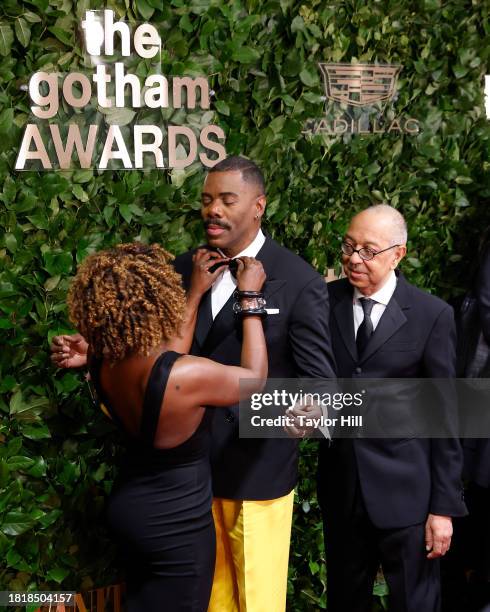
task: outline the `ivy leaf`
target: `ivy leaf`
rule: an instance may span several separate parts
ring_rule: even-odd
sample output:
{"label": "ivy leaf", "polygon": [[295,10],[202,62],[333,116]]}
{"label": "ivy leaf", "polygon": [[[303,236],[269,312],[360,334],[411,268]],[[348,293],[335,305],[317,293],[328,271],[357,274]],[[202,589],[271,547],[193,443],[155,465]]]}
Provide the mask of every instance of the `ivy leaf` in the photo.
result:
{"label": "ivy leaf", "polygon": [[15,30],[17,38],[22,45],[22,46],[27,47],[29,43],[31,35],[31,30],[25,19],[18,17],[15,23]]}
{"label": "ivy leaf", "polygon": [[48,251],[43,254],[46,270],[51,276],[55,276],[58,274],[67,274],[72,271],[73,259],[71,253],[67,252],[54,252]]}
{"label": "ivy leaf", "polygon": [[41,17],[33,12],[27,11],[25,12],[24,12],[22,16],[29,22],[32,23],[38,23],[42,21]]}
{"label": "ivy leaf", "polygon": [[84,190],[79,184],[75,184],[72,189],[72,192],[79,201],[84,202],[88,202],[89,198],[87,194]]}
{"label": "ivy leaf", "polygon": [[6,375],[8,376],[4,376],[0,382],[0,393],[4,393],[9,392],[15,387],[17,383],[16,379],[12,376],[10,375]]}
{"label": "ivy leaf", "polygon": [[456,188],[455,193],[456,196],[455,201],[455,205],[459,207],[468,207],[470,204],[464,192],[464,191],[459,188]]}
{"label": "ivy leaf", "polygon": [[381,169],[381,168],[377,161],[375,161],[365,167],[365,174],[369,176],[373,176],[378,173]]}
{"label": "ivy leaf", "polygon": [[15,392],[12,396],[10,400],[10,411],[9,409],[10,415],[16,414],[22,410],[23,402],[22,392],[19,388],[19,390]]}
{"label": "ivy leaf", "polygon": [[221,114],[228,116],[230,115],[230,110],[229,106],[223,101],[219,100],[215,102],[215,107],[217,111]]}
{"label": "ivy leaf", "polygon": [[62,516],[63,516],[63,512],[58,509],[54,509],[56,510],[53,510],[47,514],[40,518],[40,521],[41,525],[45,528],[52,524]]}
{"label": "ivy leaf", "polygon": [[44,213],[36,213],[27,217],[27,219],[38,229],[46,230],[49,229],[49,221],[47,217]]}
{"label": "ivy leaf", "polygon": [[23,456],[12,456],[7,460],[7,464],[10,470],[14,471],[15,470],[22,470],[30,467],[34,464],[34,460],[31,458]]}
{"label": "ivy leaf", "polygon": [[46,425],[42,424],[44,425],[39,426],[31,425],[26,425],[22,428],[22,432],[23,436],[29,439],[34,440],[38,440],[51,438],[51,433]]}
{"label": "ivy leaf", "polygon": [[7,233],[5,237],[5,245],[8,250],[10,253],[14,253],[17,251],[18,245],[17,240],[14,234],[10,233]]}
{"label": "ivy leaf", "polygon": [[470,68],[460,65],[461,64],[457,64],[452,67],[452,69],[454,74],[457,79],[463,78],[468,72]]}
{"label": "ivy leaf", "polygon": [[46,474],[47,468],[46,463],[43,457],[38,457],[35,461],[34,465],[28,470],[28,474],[36,478],[43,478]]}
{"label": "ivy leaf", "polygon": [[51,277],[45,281],[44,285],[45,291],[49,292],[53,291],[58,285],[61,279],[61,275],[58,275]]}
{"label": "ivy leaf", "polygon": [[67,46],[72,47],[73,45],[73,40],[71,35],[67,31],[59,27],[53,26],[48,28],[49,31],[54,34],[55,37],[61,42]]}
{"label": "ivy leaf", "polygon": [[106,118],[106,122],[110,125],[118,125],[123,126],[129,124],[134,118],[137,113],[129,108],[122,108],[113,107],[106,109],[100,109]]}
{"label": "ivy leaf", "polygon": [[10,54],[11,49],[14,39],[14,35],[12,29],[9,25],[0,24],[0,55],[4,56],[4,57]]}
{"label": "ivy leaf", "polygon": [[421,263],[419,260],[419,259],[412,257],[407,257],[407,260],[410,264],[412,266],[415,268],[421,268]]}
{"label": "ivy leaf", "polygon": [[69,572],[67,569],[58,567],[50,570],[46,575],[47,578],[53,580],[58,583],[61,584],[66,577],[68,576]]}
{"label": "ivy leaf", "polygon": [[119,206],[119,211],[124,220],[129,224],[131,222],[133,214],[128,204],[123,204]]}
{"label": "ivy leaf", "polygon": [[306,86],[311,87],[315,86],[318,82],[318,76],[316,73],[305,68],[300,72],[299,76],[301,80]]}
{"label": "ivy leaf", "polygon": [[136,4],[138,11],[142,16],[145,20],[149,20],[153,14],[155,10],[147,1],[148,0],[136,0]]}
{"label": "ivy leaf", "polygon": [[250,47],[246,46],[241,46],[234,49],[232,55],[232,59],[235,61],[246,64],[256,62],[260,57],[260,53],[254,49]]}
{"label": "ivy leaf", "polygon": [[73,182],[78,183],[85,183],[91,181],[94,177],[94,173],[92,169],[88,169],[86,170],[81,170],[74,173],[73,178]]}
{"label": "ivy leaf", "polygon": [[49,2],[49,0],[29,0],[29,3],[34,5],[35,6],[40,9],[40,11],[44,13],[48,8]]}
{"label": "ivy leaf", "polygon": [[18,536],[25,532],[34,525],[34,521],[29,514],[17,511],[7,512],[4,518],[3,522],[0,527],[0,529],[4,534],[12,536]]}

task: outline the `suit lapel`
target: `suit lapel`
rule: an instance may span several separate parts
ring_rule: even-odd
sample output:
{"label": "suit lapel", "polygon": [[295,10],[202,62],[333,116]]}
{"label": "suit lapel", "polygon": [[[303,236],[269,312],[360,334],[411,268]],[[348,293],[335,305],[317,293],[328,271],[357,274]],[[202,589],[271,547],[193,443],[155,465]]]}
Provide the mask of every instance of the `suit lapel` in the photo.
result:
{"label": "suit lapel", "polygon": [[346,286],[344,294],[337,303],[334,308],[334,315],[337,322],[339,331],[343,341],[351,356],[355,362],[358,358],[354,332],[353,309],[353,291],[351,286],[346,283]]}
{"label": "suit lapel", "polygon": [[194,338],[199,346],[203,347],[207,336],[213,324],[211,301],[211,289],[206,292],[201,301],[199,307],[195,330],[194,334]]}
{"label": "suit lapel", "polygon": [[365,361],[386,343],[389,339],[407,320],[403,310],[409,308],[408,302],[406,301],[407,289],[406,283],[403,277],[399,276],[394,294],[388,303],[373,334],[365,348],[363,353],[360,358],[360,363]]}
{"label": "suit lapel", "polygon": [[218,344],[233,331],[236,323],[233,311],[233,306],[234,298],[232,293],[213,321],[211,316],[211,325],[208,331],[208,333],[203,344],[203,352],[208,355],[212,353]]}

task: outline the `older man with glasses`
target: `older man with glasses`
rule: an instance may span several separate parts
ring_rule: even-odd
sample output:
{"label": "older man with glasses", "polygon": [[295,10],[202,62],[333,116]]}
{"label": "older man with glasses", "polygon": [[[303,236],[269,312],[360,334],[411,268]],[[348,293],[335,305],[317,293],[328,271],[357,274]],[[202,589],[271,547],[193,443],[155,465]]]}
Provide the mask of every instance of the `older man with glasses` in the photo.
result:
{"label": "older man with glasses", "polygon": [[[324,522],[328,580],[328,612],[367,612],[371,611],[373,583],[380,563],[390,590],[389,609],[394,612],[437,612],[440,606],[439,559],[449,549],[452,531],[452,517],[466,514],[460,481],[462,458],[460,443],[454,439],[406,438],[402,439],[337,439],[321,442],[318,487]],[[407,231],[404,217],[389,205],[377,205],[364,210],[353,218],[342,243],[342,262],[346,278],[329,283],[330,321],[333,348],[339,378],[451,378],[455,376],[455,328],[452,309],[443,301],[411,285],[395,270],[406,253]]]}

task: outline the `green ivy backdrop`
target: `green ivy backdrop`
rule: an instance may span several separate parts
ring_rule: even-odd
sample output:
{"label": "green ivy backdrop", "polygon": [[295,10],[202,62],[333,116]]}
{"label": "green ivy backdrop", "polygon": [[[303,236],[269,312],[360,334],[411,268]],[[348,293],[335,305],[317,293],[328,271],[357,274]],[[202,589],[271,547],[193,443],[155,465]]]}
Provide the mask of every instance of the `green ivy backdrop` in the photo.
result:
{"label": "green ivy backdrop", "polygon": [[[128,22],[150,21],[157,26],[163,41],[163,75],[207,75],[214,92],[215,121],[226,131],[228,154],[245,154],[263,165],[268,185],[267,230],[322,271],[338,264],[339,239],[352,213],[371,202],[386,200],[404,211],[410,227],[409,256],[403,268],[410,280],[447,298],[461,293],[468,284],[468,271],[482,230],[488,225],[490,126],[483,113],[483,76],[489,69],[490,37],[489,2],[476,0],[342,0],[335,2],[280,0],[122,0],[105,4]],[[178,254],[203,240],[198,211],[203,172],[193,165],[186,172],[134,171],[15,172],[13,168],[30,104],[25,88],[31,74],[39,70],[69,72],[82,63],[75,30],[85,10],[105,7],[102,3],[66,0],[2,0],[0,7],[0,371],[0,589],[85,589],[114,581],[113,552],[98,521],[104,499],[111,486],[116,442],[110,424],[91,407],[81,374],[54,370],[49,364],[48,343],[53,335],[67,329],[65,293],[77,265],[87,254],[111,244],[129,240],[156,241]],[[402,63],[397,100],[388,111],[419,118],[422,128],[420,135],[383,135],[306,138],[301,132],[307,119],[321,117],[326,109],[317,61],[353,61]],[[315,444],[304,444],[292,542],[289,593],[290,610],[315,610],[325,605],[325,579],[320,518],[315,498]]]}

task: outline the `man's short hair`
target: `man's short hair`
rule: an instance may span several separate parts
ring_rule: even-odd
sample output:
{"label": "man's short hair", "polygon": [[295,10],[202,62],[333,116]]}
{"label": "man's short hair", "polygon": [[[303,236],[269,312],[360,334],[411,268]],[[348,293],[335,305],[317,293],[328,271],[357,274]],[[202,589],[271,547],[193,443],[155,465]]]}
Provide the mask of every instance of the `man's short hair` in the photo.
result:
{"label": "man's short hair", "polygon": [[242,177],[245,182],[256,185],[260,192],[260,194],[265,194],[265,181],[261,169],[252,161],[240,156],[230,156],[221,161],[211,168],[207,173],[235,171],[240,171]]}
{"label": "man's short hair", "polygon": [[404,216],[395,208],[385,203],[380,203],[369,206],[366,211],[383,214],[389,219],[393,229],[393,233],[392,237],[396,244],[405,245],[407,241],[407,225]]}

